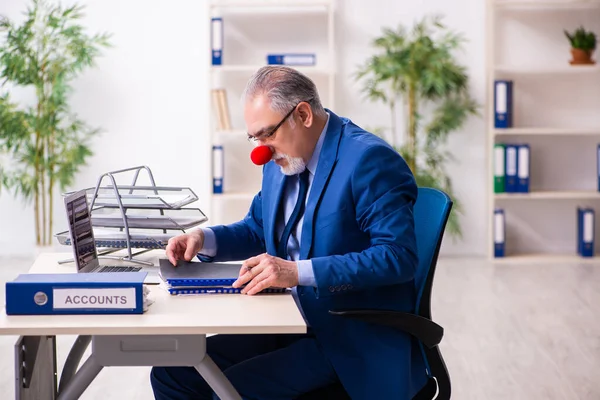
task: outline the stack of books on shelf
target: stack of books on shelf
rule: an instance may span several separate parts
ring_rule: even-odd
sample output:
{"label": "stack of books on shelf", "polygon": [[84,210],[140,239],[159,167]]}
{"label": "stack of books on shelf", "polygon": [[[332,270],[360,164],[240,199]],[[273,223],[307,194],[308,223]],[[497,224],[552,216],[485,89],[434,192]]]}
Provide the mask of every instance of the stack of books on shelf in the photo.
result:
{"label": "stack of books on shelf", "polygon": [[213,89],[211,90],[213,105],[213,109],[216,115],[217,123],[217,130],[222,131],[227,130],[231,130],[231,123],[229,110],[228,106],[227,95],[225,89],[220,88],[218,89]]}

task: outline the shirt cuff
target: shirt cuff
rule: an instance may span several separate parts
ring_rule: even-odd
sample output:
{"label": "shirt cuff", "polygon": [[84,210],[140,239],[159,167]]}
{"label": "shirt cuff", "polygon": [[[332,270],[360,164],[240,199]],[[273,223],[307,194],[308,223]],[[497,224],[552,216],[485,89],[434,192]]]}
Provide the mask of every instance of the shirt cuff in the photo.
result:
{"label": "shirt cuff", "polygon": [[216,256],[217,248],[216,237],[213,230],[209,228],[201,228],[204,234],[204,239],[203,246],[198,253],[203,256],[212,257]]}
{"label": "shirt cuff", "polygon": [[316,287],[316,283],[313,269],[312,260],[297,260],[299,282],[299,286],[311,286]]}

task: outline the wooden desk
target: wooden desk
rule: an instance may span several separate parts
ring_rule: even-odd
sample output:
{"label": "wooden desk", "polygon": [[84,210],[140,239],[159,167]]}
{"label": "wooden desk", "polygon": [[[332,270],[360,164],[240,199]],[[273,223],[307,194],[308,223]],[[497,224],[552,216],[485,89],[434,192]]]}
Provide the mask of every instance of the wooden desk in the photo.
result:
{"label": "wooden desk", "polygon": [[[104,366],[151,366],[155,365],[194,366],[222,399],[240,399],[239,395],[205,352],[206,334],[306,333],[306,325],[291,295],[287,294],[269,294],[254,296],[231,294],[219,294],[184,296],[171,296],[163,285],[148,285],[151,290],[149,297],[155,301],[143,315],[64,315],[42,316],[7,316],[4,309],[0,316],[0,335],[21,335],[17,344],[15,365],[17,377],[16,399],[78,399]],[[34,370],[35,365],[48,364],[44,367],[56,365],[54,336],[61,335],[80,335],[71,350],[61,374],[60,385],[56,386],[56,375]],[[58,264],[58,260],[69,258],[70,253],[46,253],[40,255],[30,269],[30,273],[66,273],[75,272],[74,263]],[[32,386],[35,380],[49,379],[48,375],[53,375],[54,382],[45,382],[46,392],[42,398]],[[78,370],[79,362],[91,340],[93,353]],[[152,251],[144,257],[158,265],[158,257],[164,257],[163,251]],[[55,359],[49,360],[48,355]]]}

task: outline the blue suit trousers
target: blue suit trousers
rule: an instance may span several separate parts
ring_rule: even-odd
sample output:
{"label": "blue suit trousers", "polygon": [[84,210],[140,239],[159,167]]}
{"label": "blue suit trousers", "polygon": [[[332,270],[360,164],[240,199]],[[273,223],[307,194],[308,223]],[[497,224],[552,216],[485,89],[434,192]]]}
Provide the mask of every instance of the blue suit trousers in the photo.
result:
{"label": "blue suit trousers", "polygon": [[[321,347],[312,334],[296,334],[256,335],[218,335],[207,338],[207,352],[245,400],[291,400],[303,394],[339,381],[333,367],[325,356]],[[185,400],[216,399],[217,397],[200,375],[193,367],[153,367],[151,373],[151,384],[156,400]]]}

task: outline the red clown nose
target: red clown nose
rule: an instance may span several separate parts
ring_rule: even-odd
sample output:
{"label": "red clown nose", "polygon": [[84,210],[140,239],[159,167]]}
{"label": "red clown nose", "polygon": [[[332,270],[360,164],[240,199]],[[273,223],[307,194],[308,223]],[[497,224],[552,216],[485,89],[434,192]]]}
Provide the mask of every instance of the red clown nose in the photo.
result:
{"label": "red clown nose", "polygon": [[251,153],[250,157],[253,163],[257,165],[263,165],[267,163],[271,160],[273,154],[272,149],[268,146],[262,145],[254,148]]}

